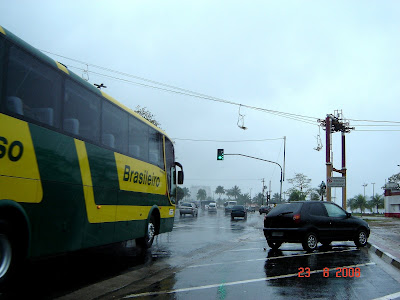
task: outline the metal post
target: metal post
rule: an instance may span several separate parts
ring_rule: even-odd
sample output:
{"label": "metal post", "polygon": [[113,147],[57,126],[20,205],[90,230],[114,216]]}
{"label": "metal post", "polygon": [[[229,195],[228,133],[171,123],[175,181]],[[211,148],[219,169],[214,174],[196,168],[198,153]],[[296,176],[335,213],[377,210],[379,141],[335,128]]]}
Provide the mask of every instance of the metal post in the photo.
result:
{"label": "metal post", "polygon": [[345,133],[346,132],[342,131],[342,177],[346,178],[345,179],[345,185],[346,186],[342,187],[342,207],[345,211],[346,210],[347,204],[346,198],[347,196],[347,190],[346,167],[346,163],[345,144]]}
{"label": "metal post", "polygon": [[[282,183],[283,173],[282,166],[278,163],[268,160],[259,158],[246,155],[242,154],[223,154],[226,156],[230,155],[233,156],[241,156],[246,157],[263,161],[269,162],[275,164],[279,166],[281,171],[280,184],[280,202],[282,199]],[[263,184],[263,193],[264,191],[264,179],[262,180]]]}
{"label": "metal post", "polygon": [[332,172],[331,151],[331,145],[330,147],[331,141],[331,119],[329,115],[327,115],[326,120],[326,172],[327,180],[327,201],[331,202],[331,186],[330,188],[328,184],[329,182],[328,178],[332,177]]}
{"label": "metal post", "polygon": [[374,187],[375,183],[371,183],[373,186],[373,198],[374,196]]}
{"label": "metal post", "polygon": [[286,136],[284,136],[284,153],[283,168],[283,177],[284,178],[280,179],[284,181],[285,179],[285,161],[286,145]]}

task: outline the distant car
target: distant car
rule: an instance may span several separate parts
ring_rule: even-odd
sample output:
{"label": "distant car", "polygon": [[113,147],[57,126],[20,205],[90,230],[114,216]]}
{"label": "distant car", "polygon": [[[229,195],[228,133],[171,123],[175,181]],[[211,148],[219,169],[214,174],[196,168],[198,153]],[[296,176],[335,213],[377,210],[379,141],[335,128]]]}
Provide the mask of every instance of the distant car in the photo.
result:
{"label": "distant car", "polygon": [[268,214],[271,210],[272,208],[268,206],[261,206],[259,210],[260,216],[263,212],[264,213]]}
{"label": "distant car", "polygon": [[197,217],[198,215],[198,210],[195,204],[194,203],[190,203],[184,202],[185,203],[181,203],[179,207],[180,215],[180,216],[188,214],[190,214],[194,217]]}
{"label": "distant car", "polygon": [[326,246],[333,241],[353,241],[357,247],[362,247],[366,245],[370,233],[370,229],[367,222],[353,216],[334,203],[318,201],[298,201],[279,205],[270,211],[264,218],[264,235],[269,246],[273,249],[277,249],[285,242],[302,243],[303,249],[310,252],[316,249],[319,241]]}
{"label": "distant car", "polygon": [[217,204],[215,203],[210,203],[208,206],[208,212],[211,213],[216,213],[217,211]]}
{"label": "distant car", "polygon": [[245,219],[246,221],[247,217],[247,212],[244,206],[242,205],[236,205],[232,207],[231,216],[231,220],[233,220],[237,217],[241,217]]}
{"label": "distant car", "polygon": [[255,212],[255,207],[250,206],[246,208],[248,212]]}

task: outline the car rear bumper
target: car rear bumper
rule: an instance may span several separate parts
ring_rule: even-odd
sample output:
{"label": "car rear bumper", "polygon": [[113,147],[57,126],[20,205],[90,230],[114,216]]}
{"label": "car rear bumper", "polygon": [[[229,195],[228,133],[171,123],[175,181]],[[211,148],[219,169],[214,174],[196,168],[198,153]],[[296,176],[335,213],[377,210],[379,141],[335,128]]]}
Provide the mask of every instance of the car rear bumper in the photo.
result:
{"label": "car rear bumper", "polygon": [[189,209],[180,209],[180,214],[192,214],[195,212],[193,210]]}
{"label": "car rear bumper", "polygon": [[275,241],[296,242],[300,242],[304,236],[306,232],[306,229],[300,228],[263,228],[264,235],[267,240]]}
{"label": "car rear bumper", "polygon": [[245,217],[246,215],[246,213],[242,212],[232,212],[231,215],[233,217]]}

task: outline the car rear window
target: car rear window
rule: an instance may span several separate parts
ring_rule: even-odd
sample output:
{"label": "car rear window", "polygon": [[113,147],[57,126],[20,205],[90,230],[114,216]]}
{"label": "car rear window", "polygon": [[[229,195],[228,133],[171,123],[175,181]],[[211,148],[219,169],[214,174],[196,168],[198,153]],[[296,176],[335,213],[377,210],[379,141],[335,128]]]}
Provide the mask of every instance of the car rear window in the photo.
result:
{"label": "car rear window", "polygon": [[285,213],[297,213],[300,209],[302,207],[303,203],[288,203],[286,204],[279,204],[268,213],[268,216],[277,216],[278,214]]}
{"label": "car rear window", "polygon": [[235,207],[234,205],[232,209],[235,210],[242,210],[245,208],[243,206],[239,205],[235,205]]}
{"label": "car rear window", "polygon": [[189,203],[182,203],[181,206],[189,207],[193,206]]}

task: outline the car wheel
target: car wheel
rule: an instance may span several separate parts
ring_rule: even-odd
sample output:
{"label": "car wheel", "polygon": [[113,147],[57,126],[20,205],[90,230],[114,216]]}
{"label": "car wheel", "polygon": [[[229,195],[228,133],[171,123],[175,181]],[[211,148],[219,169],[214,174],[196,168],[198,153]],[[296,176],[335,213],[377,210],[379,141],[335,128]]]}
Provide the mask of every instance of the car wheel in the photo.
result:
{"label": "car wheel", "polygon": [[154,215],[151,215],[150,219],[147,225],[147,229],[144,237],[136,239],[136,242],[139,247],[144,248],[146,249],[151,247],[153,243],[156,232],[156,223]]}
{"label": "car wheel", "polygon": [[367,232],[363,229],[362,229],[358,231],[356,236],[354,240],[355,245],[358,247],[362,247],[366,246],[368,238]]}
{"label": "car wheel", "polygon": [[272,242],[274,241],[267,240],[267,242],[268,246],[274,250],[280,249],[279,248],[282,244],[283,243],[278,241],[276,242]]}
{"label": "car wheel", "polygon": [[308,252],[310,252],[314,251],[317,247],[318,243],[318,239],[316,234],[312,232],[308,232],[310,233],[307,233],[302,243],[303,249]]}

